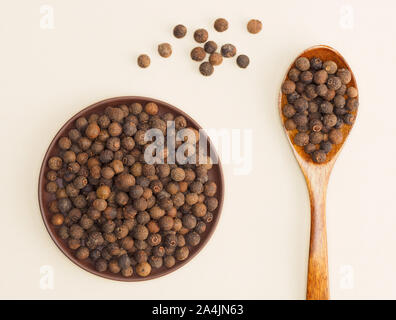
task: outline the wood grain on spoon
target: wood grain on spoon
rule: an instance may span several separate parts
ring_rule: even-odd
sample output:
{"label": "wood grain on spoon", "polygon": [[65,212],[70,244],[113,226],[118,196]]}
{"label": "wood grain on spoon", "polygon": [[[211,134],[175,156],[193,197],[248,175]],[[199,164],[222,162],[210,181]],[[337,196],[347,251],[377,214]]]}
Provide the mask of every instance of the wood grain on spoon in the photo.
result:
{"label": "wood grain on spoon", "polygon": [[[343,125],[341,129],[343,134],[343,140],[341,144],[334,145],[331,151],[327,154],[327,158],[325,162],[320,164],[313,162],[310,156],[304,152],[304,148],[296,145],[292,142],[298,130],[285,131],[292,149],[305,177],[309,193],[311,206],[311,225],[307,285],[307,299],[312,300],[324,300],[329,299],[329,286],[327,248],[326,221],[325,209],[326,205],[326,195],[327,187],[330,175],[335,162],[348,136],[353,125]],[[320,45],[307,49],[297,57],[305,57],[309,59],[317,57],[324,61],[331,60],[337,63],[338,69],[343,68],[348,69],[351,73],[352,77],[351,81],[347,84],[347,88],[352,86],[357,89],[356,79],[351,69],[341,54],[332,48],[327,46]],[[286,119],[282,112],[282,108],[287,102],[287,96],[280,91],[278,105],[283,125]],[[284,80],[288,79],[289,70],[294,66],[294,61],[287,71]],[[357,111],[352,113],[356,116]]]}

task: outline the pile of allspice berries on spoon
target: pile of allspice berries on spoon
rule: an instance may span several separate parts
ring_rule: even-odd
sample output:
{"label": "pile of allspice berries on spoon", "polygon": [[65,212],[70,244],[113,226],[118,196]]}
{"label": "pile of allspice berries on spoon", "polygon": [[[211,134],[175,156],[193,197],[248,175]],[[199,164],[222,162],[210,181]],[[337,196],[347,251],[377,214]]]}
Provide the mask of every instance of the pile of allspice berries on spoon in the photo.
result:
{"label": "pile of allspice berries on spoon", "polygon": [[[200,44],[192,49],[190,55],[192,60],[200,62],[199,69],[200,73],[204,76],[208,76],[212,75],[214,71],[214,67],[219,65],[223,62],[223,58],[234,58],[237,54],[237,49],[235,45],[228,43],[224,44],[219,47],[217,43],[209,39],[209,34],[207,30],[203,28],[201,28],[194,31],[193,37],[196,42]],[[249,33],[256,34],[260,32],[262,28],[262,22],[256,19],[251,19],[247,24],[247,29]],[[158,52],[161,57],[166,58],[170,57],[172,53],[172,46],[168,43],[162,43],[158,45]],[[228,21],[223,18],[217,18],[214,23],[214,29],[218,32],[224,32],[228,29],[229,25]],[[181,24],[177,24],[173,30],[173,35],[178,39],[184,38],[187,33],[187,28]],[[241,68],[247,68],[250,62],[250,60],[248,56],[244,54],[239,54],[236,59],[236,64]],[[150,66],[151,60],[147,54],[140,54],[137,60],[138,65],[142,68],[146,68]],[[208,57],[207,61],[204,60]]]}
{"label": "pile of allspice berries on spoon", "polygon": [[353,125],[359,103],[357,89],[351,85],[352,75],[348,69],[339,67],[336,62],[331,60],[323,61],[317,57],[309,59],[305,57],[298,57],[282,85],[282,93],[286,95],[287,102],[282,109],[284,117],[284,125],[287,130],[292,132],[296,131],[292,142],[296,145],[303,148],[305,153],[309,155],[315,163],[325,163],[328,159],[328,155],[332,150],[334,146],[342,144],[344,139],[343,127]]}

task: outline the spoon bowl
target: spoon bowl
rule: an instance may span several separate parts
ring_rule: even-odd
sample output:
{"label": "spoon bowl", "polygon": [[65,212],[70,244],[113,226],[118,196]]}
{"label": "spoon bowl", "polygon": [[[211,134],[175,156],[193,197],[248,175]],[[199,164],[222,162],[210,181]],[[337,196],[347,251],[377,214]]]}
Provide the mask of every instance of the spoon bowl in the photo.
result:
{"label": "spoon bowl", "polygon": [[[326,218],[325,213],[326,192],[330,175],[336,160],[352,128],[353,125],[344,125],[340,128],[343,134],[343,140],[339,145],[334,145],[331,151],[327,155],[326,161],[322,163],[315,163],[311,158],[309,154],[305,153],[304,148],[296,145],[293,142],[298,130],[285,131],[297,161],[300,166],[306,181],[309,193],[311,208],[311,221],[310,244],[308,266],[307,289],[307,299],[312,300],[325,300],[329,299],[329,293],[327,251]],[[310,59],[314,57],[320,58],[323,61],[332,60],[337,64],[338,69],[343,68],[348,69],[351,73],[351,81],[347,84],[347,88],[352,86],[357,89],[356,79],[351,69],[346,61],[339,52],[332,48],[324,45],[319,45],[307,49],[296,58],[303,57]],[[282,112],[282,108],[287,102],[287,96],[280,91],[278,105],[283,125],[286,119]],[[287,71],[282,83],[288,79],[288,74],[290,70],[294,65],[295,59]],[[357,111],[351,113],[356,117]]]}

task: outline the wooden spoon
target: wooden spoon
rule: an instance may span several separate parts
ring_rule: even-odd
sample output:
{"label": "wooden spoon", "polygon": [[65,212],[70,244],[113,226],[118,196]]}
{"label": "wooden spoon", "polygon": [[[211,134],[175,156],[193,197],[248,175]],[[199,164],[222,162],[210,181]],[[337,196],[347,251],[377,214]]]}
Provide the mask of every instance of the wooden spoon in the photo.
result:
{"label": "wooden spoon", "polygon": [[[298,130],[289,131],[285,130],[292,149],[305,177],[309,193],[311,206],[311,222],[310,243],[307,284],[307,292],[306,296],[308,300],[325,300],[329,299],[329,286],[326,226],[325,207],[327,186],[332,169],[339,154],[352,127],[344,124],[341,129],[344,137],[342,143],[338,145],[333,145],[332,151],[328,153],[326,162],[320,164],[314,163],[309,155],[305,153],[303,148],[293,144],[293,139]],[[341,54],[332,48],[324,45],[320,45],[309,48],[302,53],[297,57],[306,57],[309,59],[313,57],[317,57],[324,61],[331,60],[337,63],[338,68],[343,68],[348,69],[351,73],[352,79],[347,85],[347,87],[353,86],[357,89],[355,78],[349,66]],[[287,102],[287,96],[280,91],[278,104],[282,122],[284,124],[285,118],[282,112],[282,108]],[[289,71],[294,65],[294,61],[288,71],[283,81],[287,79]]]}

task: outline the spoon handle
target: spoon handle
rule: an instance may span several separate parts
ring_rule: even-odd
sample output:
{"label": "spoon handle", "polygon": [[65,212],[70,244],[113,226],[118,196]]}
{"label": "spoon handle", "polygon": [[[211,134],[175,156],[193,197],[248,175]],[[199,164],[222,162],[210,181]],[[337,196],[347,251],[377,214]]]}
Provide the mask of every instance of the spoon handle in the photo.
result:
{"label": "spoon handle", "polygon": [[330,172],[327,170],[313,170],[306,175],[310,198],[311,208],[311,222],[310,243],[308,269],[307,286],[307,300],[329,300],[328,262],[327,245],[326,220],[325,212],[326,204],[326,194],[328,181]]}

